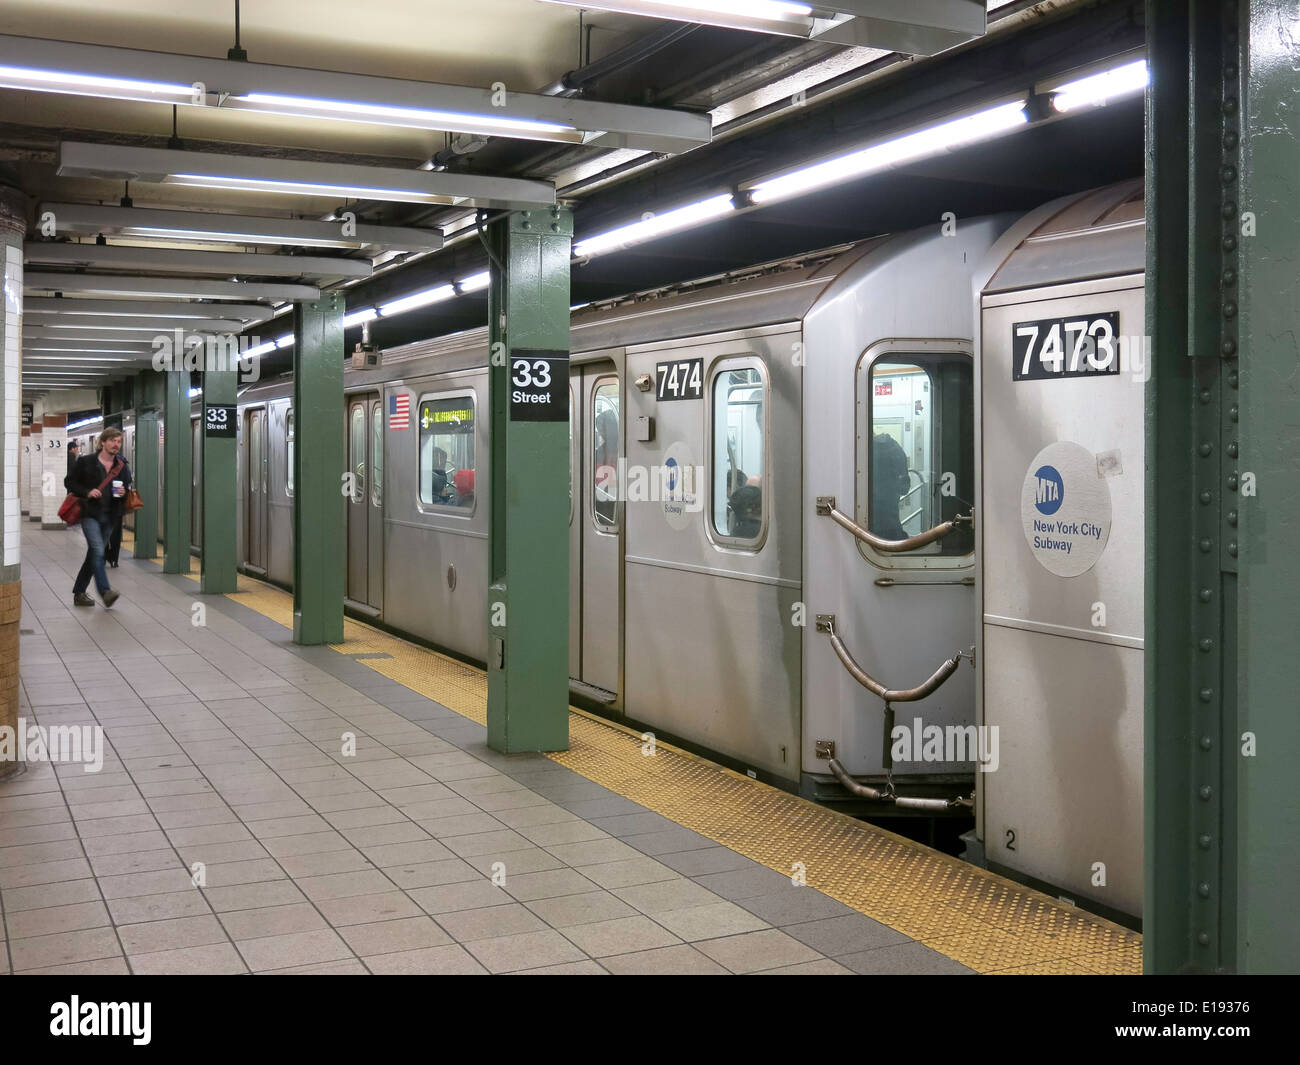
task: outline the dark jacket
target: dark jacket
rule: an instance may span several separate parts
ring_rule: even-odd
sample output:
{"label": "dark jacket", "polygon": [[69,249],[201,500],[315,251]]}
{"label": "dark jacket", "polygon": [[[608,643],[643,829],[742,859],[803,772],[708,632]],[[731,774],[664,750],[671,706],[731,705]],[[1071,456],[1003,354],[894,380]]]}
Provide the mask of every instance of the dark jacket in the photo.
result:
{"label": "dark jacket", "polygon": [[[117,520],[123,515],[125,497],[115,498],[111,496],[112,483],[105,485],[101,499],[89,498],[89,492],[98,487],[108,474],[100,461],[98,452],[79,457],[64,483],[69,492],[83,499],[83,516],[88,517],[99,517],[106,514]],[[129,466],[119,453],[117,460],[122,466],[113,479],[122,481],[125,488],[129,488],[133,478]]]}

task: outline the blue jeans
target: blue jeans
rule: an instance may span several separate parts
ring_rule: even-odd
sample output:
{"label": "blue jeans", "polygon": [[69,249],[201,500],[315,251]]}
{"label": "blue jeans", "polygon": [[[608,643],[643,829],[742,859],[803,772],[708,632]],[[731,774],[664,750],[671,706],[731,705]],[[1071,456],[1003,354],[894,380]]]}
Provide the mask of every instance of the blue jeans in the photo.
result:
{"label": "blue jeans", "polygon": [[88,587],[92,574],[97,588],[102,597],[110,588],[105,566],[105,550],[113,531],[114,523],[111,515],[105,514],[97,517],[84,517],[80,524],[88,545],[87,553],[75,582],[73,590],[75,594],[84,594]]}

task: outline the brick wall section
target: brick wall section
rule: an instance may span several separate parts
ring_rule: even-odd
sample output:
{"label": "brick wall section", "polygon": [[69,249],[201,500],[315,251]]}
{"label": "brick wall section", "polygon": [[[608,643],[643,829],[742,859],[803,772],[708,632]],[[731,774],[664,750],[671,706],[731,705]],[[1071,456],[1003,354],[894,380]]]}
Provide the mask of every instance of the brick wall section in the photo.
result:
{"label": "brick wall section", "polygon": [[[16,730],[19,710],[19,688],[18,681],[20,624],[22,600],[21,595],[21,581],[0,585],[0,728],[7,726]],[[22,764],[15,760],[8,762],[0,762],[0,778],[17,771]]]}

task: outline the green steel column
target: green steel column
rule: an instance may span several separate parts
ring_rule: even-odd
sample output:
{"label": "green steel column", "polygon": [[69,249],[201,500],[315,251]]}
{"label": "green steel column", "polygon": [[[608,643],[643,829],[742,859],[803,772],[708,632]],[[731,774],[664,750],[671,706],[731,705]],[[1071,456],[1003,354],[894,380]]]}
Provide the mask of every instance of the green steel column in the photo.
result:
{"label": "green steel column", "polygon": [[150,370],[137,375],[135,393],[136,411],[133,476],[144,505],[134,513],[134,558],[152,559],[156,557],[157,551],[159,464],[159,411],[162,399],[162,375]]}
{"label": "green steel column", "polygon": [[[201,435],[202,546],[201,555],[201,592],[208,594],[231,593],[237,591],[236,528],[237,441],[235,431],[238,374],[236,370],[206,371],[203,376],[203,405],[205,413]],[[209,407],[224,409],[224,415],[217,419],[206,414]]]}
{"label": "green steel column", "polygon": [[[569,279],[573,217],[565,208],[518,212],[492,224],[489,233],[494,258],[489,296],[491,431],[491,495],[487,743],[494,749],[508,753],[563,750],[568,748],[568,694],[569,498],[568,417]],[[547,396],[541,403],[524,398]]]}
{"label": "green steel column", "polygon": [[1145,967],[1148,972],[1293,970],[1300,940],[1289,897],[1300,866],[1292,840],[1300,806],[1289,780],[1300,737],[1291,667],[1297,655],[1295,599],[1300,563],[1286,532],[1300,522],[1296,356],[1299,225],[1294,210],[1300,161],[1294,105],[1300,19],[1288,1],[1148,0],[1147,17],[1152,84],[1148,99],[1147,212],[1148,228],[1147,313],[1153,348],[1153,374],[1148,388],[1146,598],[1146,834]]}
{"label": "green steel column", "polygon": [[165,432],[163,496],[164,522],[164,556],[163,571],[167,573],[188,573],[191,554],[191,502],[193,463],[190,423],[191,402],[188,395],[191,377],[189,371],[175,371],[166,373],[165,390]]}
{"label": "green steel column", "polygon": [[343,639],[343,607],[346,567],[346,518],[342,476],[346,471],[343,382],[344,357],[343,296],[330,292],[317,301],[298,304],[295,311],[294,396],[295,451],[294,456],[294,642],[301,644],[340,643]]}
{"label": "green steel column", "polygon": [[1300,923],[1295,916],[1295,886],[1300,880],[1300,852],[1295,839],[1300,819],[1300,794],[1294,785],[1295,761],[1300,752],[1300,716],[1296,709],[1295,663],[1300,655],[1300,555],[1293,531],[1300,527],[1300,382],[1297,378],[1300,276],[1300,117],[1297,113],[1297,72],[1300,68],[1300,11],[1293,0],[1254,0],[1241,20],[1242,147],[1238,235],[1240,380],[1227,409],[1225,473],[1228,551],[1239,559],[1235,722],[1225,741],[1238,768],[1234,822],[1236,891],[1234,968],[1243,972],[1295,972],[1300,960]]}

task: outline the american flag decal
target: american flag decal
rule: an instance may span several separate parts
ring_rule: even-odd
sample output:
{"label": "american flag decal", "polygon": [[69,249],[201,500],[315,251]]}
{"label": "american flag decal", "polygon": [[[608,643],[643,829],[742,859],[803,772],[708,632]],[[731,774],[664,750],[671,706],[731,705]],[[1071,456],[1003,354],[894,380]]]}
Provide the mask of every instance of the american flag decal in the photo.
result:
{"label": "american flag decal", "polygon": [[390,395],[388,430],[406,430],[410,428],[410,395],[406,393]]}

